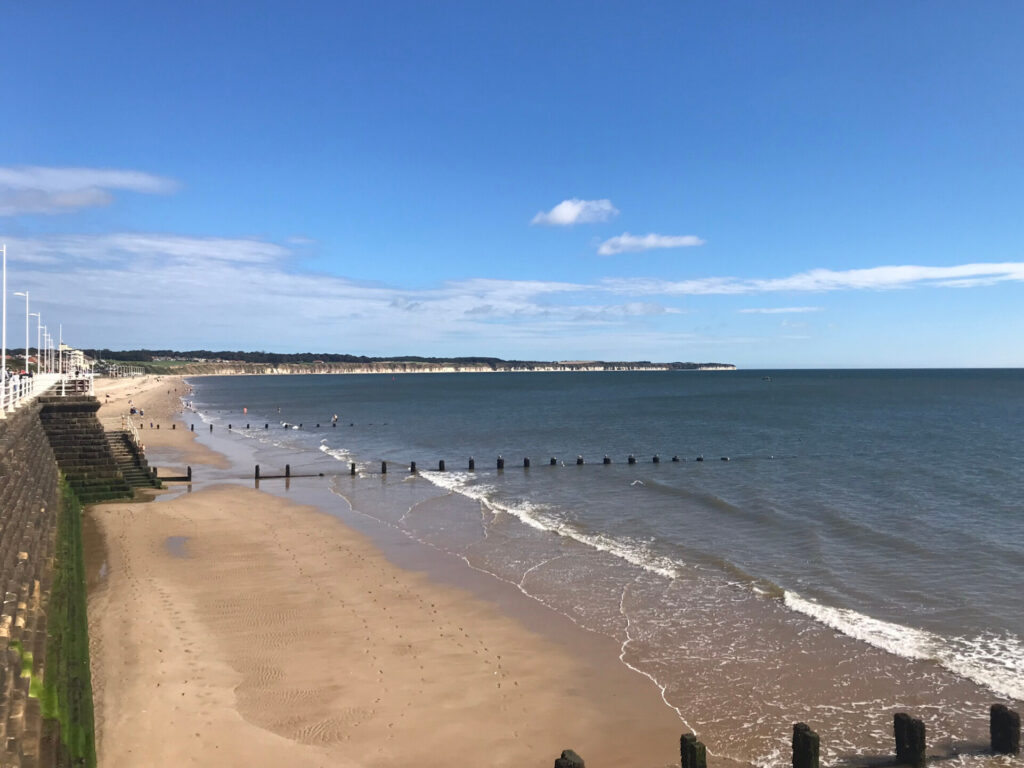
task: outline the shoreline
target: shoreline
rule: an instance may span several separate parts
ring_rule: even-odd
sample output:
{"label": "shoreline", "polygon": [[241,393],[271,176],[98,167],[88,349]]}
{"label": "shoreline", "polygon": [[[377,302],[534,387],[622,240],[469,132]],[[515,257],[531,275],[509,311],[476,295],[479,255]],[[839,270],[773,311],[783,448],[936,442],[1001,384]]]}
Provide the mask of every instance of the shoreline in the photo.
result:
{"label": "shoreline", "polygon": [[[352,437],[323,457],[312,442],[291,459],[303,456],[311,469],[335,475],[331,491],[351,504],[353,513],[336,512],[346,524],[368,535],[391,559],[404,567],[420,567],[411,551],[430,546],[462,562],[445,574],[433,569],[430,576],[456,582],[468,580],[459,573],[471,569],[500,580],[591,631],[616,639],[620,663],[633,665],[665,691],[666,701],[679,710],[718,762],[727,759],[746,764],[774,764],[788,753],[791,723],[804,720],[820,732],[824,759],[854,764],[884,760],[891,751],[892,713],[908,709],[926,716],[929,730],[929,755],[985,763],[984,743],[990,703],[1020,704],[939,664],[929,656],[896,654],[784,605],[782,596],[700,578],[704,569],[681,565],[682,570],[665,579],[638,562],[620,560],[594,565],[596,575],[622,574],[590,587],[586,581],[572,589],[574,563],[585,574],[604,549],[582,542],[580,548],[518,516],[517,510],[461,493],[449,482],[438,484],[437,493],[420,491],[440,478],[454,478],[459,472],[437,474],[426,469],[414,478],[401,473],[378,474],[375,463],[384,455],[358,453]],[[239,404],[251,400],[241,381],[203,415],[218,427],[203,442],[230,453],[279,467],[293,450],[258,438],[263,432],[223,431],[228,422],[243,420]],[[287,490],[273,483],[266,487],[285,497],[299,495],[302,483]],[[350,480],[347,469],[350,458],[366,470]],[[599,617],[585,607],[599,601],[608,612]],[[533,537],[528,551],[518,548],[524,537]],[[474,476],[485,478],[494,473],[485,469]],[[317,421],[307,407],[306,422]],[[318,500],[320,508],[336,508]],[[438,517],[442,528],[431,528]]]}
{"label": "shoreline", "polygon": [[[582,629],[563,626],[540,635],[481,596],[395,566],[372,542],[333,515],[262,492],[234,485],[210,487],[157,502],[102,505],[89,510],[87,531],[99,749],[104,763],[120,765],[166,763],[230,751],[232,760],[257,765],[349,764],[342,753],[360,764],[389,765],[410,760],[440,765],[467,753],[484,753],[496,765],[549,763],[563,749],[572,747],[595,765],[665,765],[676,761],[681,721],[661,700],[655,687],[608,656],[610,647]],[[179,453],[194,463],[217,456],[185,429],[168,430],[165,416],[174,417],[177,392],[160,392],[155,380],[149,390],[164,397],[164,406],[149,401],[144,406],[165,428],[142,433],[158,452]],[[126,393],[149,399],[138,387],[125,387]],[[569,623],[548,614],[549,623]]]}

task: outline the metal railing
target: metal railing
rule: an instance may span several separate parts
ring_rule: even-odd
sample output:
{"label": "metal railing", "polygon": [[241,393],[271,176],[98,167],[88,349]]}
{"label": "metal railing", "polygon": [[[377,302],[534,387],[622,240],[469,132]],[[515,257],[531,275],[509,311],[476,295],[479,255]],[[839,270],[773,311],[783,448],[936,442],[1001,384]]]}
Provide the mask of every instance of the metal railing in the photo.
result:
{"label": "metal railing", "polygon": [[30,376],[9,376],[0,383],[0,420],[8,414],[29,403],[44,393],[53,390],[53,394],[64,396],[71,394],[94,394],[93,375],[89,373],[75,374],[46,373]]}
{"label": "metal railing", "polygon": [[144,446],[141,439],[139,432],[130,414],[121,415],[121,429],[129,434],[132,441],[137,449],[144,450]]}

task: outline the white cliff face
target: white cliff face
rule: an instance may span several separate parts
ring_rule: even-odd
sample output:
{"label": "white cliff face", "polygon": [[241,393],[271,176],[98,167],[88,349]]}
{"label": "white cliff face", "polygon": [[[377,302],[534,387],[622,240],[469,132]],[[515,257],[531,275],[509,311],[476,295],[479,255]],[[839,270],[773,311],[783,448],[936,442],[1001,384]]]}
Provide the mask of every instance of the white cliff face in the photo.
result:
{"label": "white cliff face", "polygon": [[[411,362],[337,363],[288,364],[239,363],[222,362],[218,363],[193,363],[174,368],[173,373],[188,375],[345,374],[460,373],[529,372],[600,371],[665,371],[674,369],[670,364],[647,364],[547,363],[518,365],[512,364],[491,366],[485,365],[435,364]],[[682,370],[735,370],[735,365],[719,364],[708,364]]]}

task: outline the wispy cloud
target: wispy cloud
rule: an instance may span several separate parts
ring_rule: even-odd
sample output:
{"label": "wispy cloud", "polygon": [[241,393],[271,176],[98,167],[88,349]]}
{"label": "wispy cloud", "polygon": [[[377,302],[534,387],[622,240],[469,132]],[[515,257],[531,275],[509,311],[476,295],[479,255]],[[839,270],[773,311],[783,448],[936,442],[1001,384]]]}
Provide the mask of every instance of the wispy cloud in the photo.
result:
{"label": "wispy cloud", "polygon": [[179,186],[173,180],[134,170],[21,166],[17,167],[0,167],[0,216],[11,216],[25,214],[51,214],[70,211],[86,207],[105,206],[113,200],[110,190],[124,190],[149,194],[163,194],[172,192]]}
{"label": "wispy cloud", "polygon": [[575,224],[605,222],[618,215],[619,212],[608,199],[586,200],[573,198],[562,201],[547,212],[538,212],[530,223],[534,225],[561,226],[570,226]]}
{"label": "wispy cloud", "polygon": [[628,252],[640,252],[655,249],[660,249],[701,246],[706,242],[702,239],[694,235],[674,236],[655,234],[650,234],[639,236],[627,232],[602,242],[597,252],[602,255],[613,255]]}
{"label": "wispy cloud", "polygon": [[800,307],[784,307],[762,308],[746,308],[738,310],[739,313],[746,314],[781,314],[804,313],[821,311],[822,307],[808,306]]}
{"label": "wispy cloud", "polygon": [[[377,354],[434,350],[438,353],[544,356],[638,357],[686,355],[681,345],[727,342],[710,331],[688,328],[678,322],[682,294],[765,294],[776,292],[941,287],[974,285],[973,281],[1024,280],[1024,262],[936,267],[880,267],[869,270],[806,273],[771,279],[706,278],[691,281],[617,280],[574,282],[531,280],[465,279],[419,288],[355,281],[341,276],[303,271],[293,248],[254,238],[208,238],[152,233],[107,234],[8,238],[8,278],[14,290],[31,290],[33,301],[49,319],[64,323],[72,342],[89,346],[212,347],[345,350]],[[817,307],[778,307],[765,310],[814,311]],[[657,346],[668,337],[675,339],[673,347]]]}
{"label": "wispy cloud", "polygon": [[745,279],[730,277],[714,277],[680,281],[670,281],[642,278],[617,278],[602,280],[602,285],[612,292],[631,295],[730,295],[781,292],[825,292],[841,290],[895,290],[927,285],[943,287],[966,288],[1008,281],[1024,281],[1024,262],[1002,262],[998,263],[978,263],[941,267],[909,265],[901,266],[885,266],[841,271],[818,269],[779,278]]}

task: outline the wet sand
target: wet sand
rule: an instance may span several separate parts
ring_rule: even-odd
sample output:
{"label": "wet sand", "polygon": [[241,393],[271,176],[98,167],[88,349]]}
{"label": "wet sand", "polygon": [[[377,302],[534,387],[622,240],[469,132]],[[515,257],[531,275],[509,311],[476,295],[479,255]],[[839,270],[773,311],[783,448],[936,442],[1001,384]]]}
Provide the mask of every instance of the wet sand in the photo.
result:
{"label": "wet sand", "polygon": [[[102,765],[395,765],[413,762],[429,766],[469,760],[490,765],[550,765],[563,748],[574,748],[593,766],[661,766],[677,763],[681,722],[649,681],[620,664],[616,646],[551,614],[557,631],[543,634],[481,596],[394,566],[368,539],[329,515],[258,491],[231,485],[208,488],[164,501],[100,505],[87,512],[86,539],[90,586],[90,624],[100,760]],[[179,378],[115,381],[109,390],[98,386],[104,417],[119,417],[130,398],[145,409],[145,442],[180,454],[183,461],[224,467],[227,460],[200,444],[186,429],[168,430],[184,386]]]}

